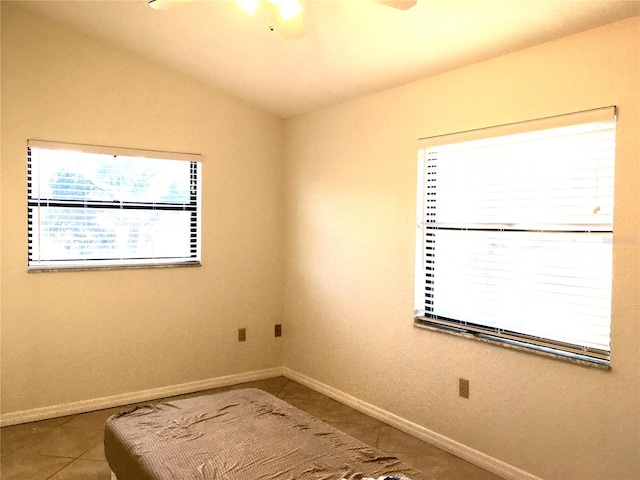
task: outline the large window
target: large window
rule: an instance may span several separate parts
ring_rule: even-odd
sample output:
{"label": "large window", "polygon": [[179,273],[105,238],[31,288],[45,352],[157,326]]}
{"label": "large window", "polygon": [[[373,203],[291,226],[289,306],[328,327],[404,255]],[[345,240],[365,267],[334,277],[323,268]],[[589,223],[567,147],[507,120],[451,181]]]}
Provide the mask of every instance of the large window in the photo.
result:
{"label": "large window", "polygon": [[28,270],[44,269],[192,265],[200,265],[201,162],[198,155],[181,154],[42,142],[29,140],[27,150],[28,170]]}
{"label": "large window", "polygon": [[419,326],[442,329],[597,364],[608,365],[610,354],[610,315],[612,272],[614,164],[615,148],[615,107],[421,140],[419,152],[418,216],[415,323]]}

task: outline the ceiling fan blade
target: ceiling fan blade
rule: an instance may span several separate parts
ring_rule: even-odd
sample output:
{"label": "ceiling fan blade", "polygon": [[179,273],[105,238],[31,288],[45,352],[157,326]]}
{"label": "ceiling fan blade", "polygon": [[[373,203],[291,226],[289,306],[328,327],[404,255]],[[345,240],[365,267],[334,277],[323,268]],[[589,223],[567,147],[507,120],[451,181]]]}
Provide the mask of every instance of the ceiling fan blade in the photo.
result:
{"label": "ceiling fan blade", "polygon": [[417,0],[371,0],[377,3],[388,6],[398,9],[402,10],[406,10],[414,6],[417,2]]}
{"label": "ceiling fan blade", "polygon": [[307,33],[306,27],[302,14],[285,21],[278,21],[278,28],[285,39],[298,39],[304,37]]}
{"label": "ceiling fan blade", "polygon": [[148,3],[150,7],[156,10],[166,10],[171,8],[177,6],[190,2],[192,0],[150,0]]}

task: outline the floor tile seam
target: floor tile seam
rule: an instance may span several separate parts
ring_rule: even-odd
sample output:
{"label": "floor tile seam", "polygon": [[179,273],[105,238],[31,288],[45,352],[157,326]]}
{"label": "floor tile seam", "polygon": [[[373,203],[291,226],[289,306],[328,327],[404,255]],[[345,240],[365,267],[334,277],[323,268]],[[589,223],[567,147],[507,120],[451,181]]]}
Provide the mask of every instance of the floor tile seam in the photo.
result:
{"label": "floor tile seam", "polygon": [[2,453],[4,454],[0,455],[0,464],[5,461],[6,461],[7,458],[13,455],[22,448],[25,448],[23,447],[19,447],[18,449],[11,451],[7,453]]}
{"label": "floor tile seam", "polygon": [[34,456],[46,457],[53,458],[61,458],[73,460],[76,460],[80,458],[79,456],[65,455],[48,454],[44,453],[35,453]]}
{"label": "floor tile seam", "polygon": [[328,399],[324,398],[320,398],[311,396],[293,395],[284,395],[280,397],[277,397],[283,400],[299,400],[316,402],[320,403],[327,402]]}
{"label": "floor tile seam", "polygon": [[79,430],[93,430],[93,428],[89,427],[86,425],[82,426],[68,425],[60,425],[59,427],[55,427],[55,429],[64,430],[78,431]]}
{"label": "floor tile seam", "polygon": [[[400,455],[415,456],[416,452],[409,451],[405,450],[397,450],[392,451],[385,449],[384,451],[391,454],[396,455]],[[449,458],[445,456],[429,455],[425,455],[417,454],[422,458],[426,457],[433,458],[437,458],[446,461],[449,468],[452,468],[452,466]]]}
{"label": "floor tile seam", "polygon": [[279,390],[275,396],[279,398],[281,398],[280,396],[285,388],[286,386],[291,380],[287,379],[286,381]]}
{"label": "floor tile seam", "polygon": [[104,463],[108,463],[106,459],[102,460],[101,459],[83,458],[79,457],[79,458],[74,459],[72,463],[79,462],[85,462]]}
{"label": "floor tile seam", "polygon": [[98,442],[91,447],[85,451],[77,457],[75,458],[80,459],[81,459],[82,456],[85,455],[95,448],[100,442]]}
{"label": "floor tile seam", "polygon": [[[56,427],[60,427],[73,420],[79,416],[80,415],[71,415],[69,416],[68,416],[67,420],[64,421],[58,425],[56,425]],[[89,411],[91,412],[84,412],[84,414],[88,413],[92,413],[94,411]]]}
{"label": "floor tile seam", "polygon": [[[66,468],[72,463],[76,460],[74,459],[68,459],[71,460],[52,474],[45,478],[44,480],[48,480],[50,479]],[[65,457],[57,457],[60,458],[67,458]]]}
{"label": "floor tile seam", "polygon": [[283,400],[288,403],[295,402],[315,403],[319,405],[323,405],[325,404],[325,400],[318,398],[293,397],[280,397],[280,400]]}
{"label": "floor tile seam", "polygon": [[374,425],[369,424],[365,422],[353,421],[337,419],[327,418],[326,420],[322,420],[326,423],[338,424],[342,425],[362,427],[372,430],[381,428],[380,426]]}

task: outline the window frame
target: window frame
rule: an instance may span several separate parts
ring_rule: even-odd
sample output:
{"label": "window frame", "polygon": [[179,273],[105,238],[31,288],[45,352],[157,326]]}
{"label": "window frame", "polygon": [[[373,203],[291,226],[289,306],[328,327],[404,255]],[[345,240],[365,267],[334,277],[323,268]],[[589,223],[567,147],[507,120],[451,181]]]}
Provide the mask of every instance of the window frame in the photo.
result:
{"label": "window frame", "polygon": [[[201,266],[202,219],[202,156],[197,154],[69,143],[55,142],[29,139],[27,143],[27,225],[28,233],[27,272],[37,272],[79,270],[131,269],[166,267],[180,267]],[[189,212],[189,231],[182,233],[188,234],[189,254],[162,256],[147,255],[138,258],[123,256],[119,258],[98,258],[94,257],[70,259],[53,258],[49,259],[35,258],[40,245],[35,237],[41,225],[39,215],[33,215],[35,210],[43,207],[55,207],[76,209],[120,211],[133,210],[150,212],[169,211],[178,211]],[[39,190],[33,183],[37,181],[32,166],[32,149],[66,151],[70,151],[76,154],[92,154],[138,158],[146,160],[165,160],[189,162],[189,201],[162,202],[118,199],[113,201],[62,199],[53,197],[48,199],[41,198]]]}
{"label": "window frame", "polygon": [[[555,358],[592,367],[610,369],[610,348],[611,336],[609,332],[609,350],[599,351],[566,343],[484,325],[432,315],[418,310],[425,293],[418,290],[429,286],[424,276],[424,268],[429,266],[426,259],[434,252],[427,252],[426,223],[430,214],[427,210],[425,198],[429,189],[424,157],[427,149],[437,146],[543,130],[573,125],[577,123],[588,123],[609,120],[614,120],[614,135],[617,116],[617,107],[613,106],[516,123],[432,137],[424,138],[419,141],[416,254],[415,299],[414,326],[435,331],[448,333],[497,345]],[[599,226],[592,231],[610,234],[611,257],[613,248],[613,227],[611,222],[610,231]],[[610,305],[611,297],[609,297],[609,327],[611,324]],[[615,146],[613,154],[615,166]]]}

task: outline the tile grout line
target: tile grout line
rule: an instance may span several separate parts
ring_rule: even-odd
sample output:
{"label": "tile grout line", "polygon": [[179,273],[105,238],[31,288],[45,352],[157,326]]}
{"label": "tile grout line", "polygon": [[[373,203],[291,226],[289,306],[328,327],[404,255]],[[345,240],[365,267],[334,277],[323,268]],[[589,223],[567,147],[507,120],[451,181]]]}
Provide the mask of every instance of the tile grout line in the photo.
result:
{"label": "tile grout line", "polygon": [[285,377],[283,378],[286,378],[286,381],[275,396],[279,398],[280,398],[280,395],[286,386],[291,380]]}
{"label": "tile grout line", "polygon": [[[71,461],[61,468],[55,472],[51,475],[45,478],[44,480],[49,480],[63,470],[73,463],[76,459],[71,459],[70,458]],[[67,457],[56,457],[59,458],[65,458],[69,459],[69,458]],[[43,456],[45,455],[40,455]]]}

